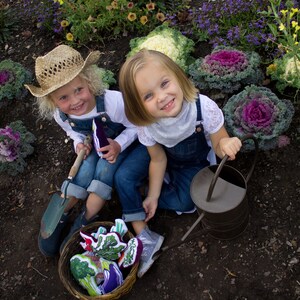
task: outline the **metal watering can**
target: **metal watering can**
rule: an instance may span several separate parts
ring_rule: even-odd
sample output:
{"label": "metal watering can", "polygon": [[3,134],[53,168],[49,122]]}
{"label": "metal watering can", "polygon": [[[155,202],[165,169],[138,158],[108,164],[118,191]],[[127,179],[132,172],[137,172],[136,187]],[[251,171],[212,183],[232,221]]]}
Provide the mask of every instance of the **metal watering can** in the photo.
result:
{"label": "metal watering can", "polygon": [[[168,246],[163,247],[153,255],[153,259],[157,259],[163,252],[180,245],[185,242],[190,241],[201,234],[207,233],[213,237],[218,239],[225,240],[233,239],[242,233],[247,227],[249,220],[249,215],[248,202],[246,197],[247,189],[247,184],[253,172],[258,156],[258,142],[256,138],[250,134],[241,139],[243,143],[245,140],[252,139],[255,145],[255,156],[250,169],[245,178],[239,171],[232,167],[225,164],[228,159],[226,154],[220,164],[209,166],[199,171],[193,178],[190,189],[191,197],[197,208],[199,215],[198,219],[194,223],[181,239],[180,241]],[[190,234],[201,221],[203,229],[194,234],[187,239]]]}
{"label": "metal watering can", "polygon": [[258,141],[252,136],[246,136],[241,140],[243,142],[248,139],[253,139],[255,146],[255,157],[252,163],[250,170],[245,178],[239,171],[228,165],[225,164],[229,156],[224,157],[219,165],[208,166],[197,173],[192,181],[190,190],[192,199],[195,204],[200,215],[203,227],[208,229],[210,235],[219,239],[231,239],[236,237],[244,231],[248,224],[249,219],[248,204],[246,195],[247,191],[247,184],[253,172],[257,160],[258,152]]}

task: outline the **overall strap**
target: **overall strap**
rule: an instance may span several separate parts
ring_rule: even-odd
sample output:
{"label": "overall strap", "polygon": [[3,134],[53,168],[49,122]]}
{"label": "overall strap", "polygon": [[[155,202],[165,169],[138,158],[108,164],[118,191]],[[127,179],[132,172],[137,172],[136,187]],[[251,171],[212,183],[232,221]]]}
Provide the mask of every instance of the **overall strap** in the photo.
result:
{"label": "overall strap", "polygon": [[203,120],[202,116],[201,107],[200,95],[198,93],[198,98],[196,102],[197,110],[197,121],[201,121]]}

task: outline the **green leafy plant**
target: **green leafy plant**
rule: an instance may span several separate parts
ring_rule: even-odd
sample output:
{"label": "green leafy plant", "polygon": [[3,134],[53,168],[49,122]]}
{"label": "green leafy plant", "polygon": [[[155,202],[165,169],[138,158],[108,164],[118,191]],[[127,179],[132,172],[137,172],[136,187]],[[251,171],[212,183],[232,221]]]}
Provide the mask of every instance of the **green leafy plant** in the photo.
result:
{"label": "green leafy plant", "polygon": [[0,128],[0,173],[4,172],[12,176],[16,175],[23,172],[27,164],[24,159],[29,155],[33,153],[34,149],[31,143],[33,143],[36,139],[34,135],[26,129],[22,122],[23,121],[18,120],[9,124],[4,128]]}
{"label": "green leafy plant", "polygon": [[300,88],[300,60],[292,53],[287,53],[281,58],[275,59],[273,63],[267,67],[266,74],[270,75],[271,79],[276,81],[276,87],[279,92],[283,93],[286,88],[289,87],[296,88],[298,91]]}
{"label": "green leafy plant", "polygon": [[[223,109],[226,127],[229,133],[233,136],[242,137],[248,134],[253,134],[253,136],[257,138],[260,149],[267,150],[285,146],[289,143],[289,138],[283,135],[284,132],[288,130],[295,111],[292,103],[288,100],[280,100],[269,88],[252,85],[246,87],[243,91],[229,98]],[[254,149],[254,143],[246,141],[244,149],[245,151]]]}
{"label": "green leafy plant", "polygon": [[27,94],[27,90],[22,86],[32,80],[32,73],[23,67],[21,64],[8,59],[9,60],[4,60],[0,62],[0,107],[4,99],[10,100],[15,98],[22,99]]}
{"label": "green leafy plant", "polygon": [[15,16],[13,11],[10,7],[9,5],[5,5],[0,3],[0,44],[4,43],[10,39],[13,32],[15,32],[18,28],[18,22]]}
{"label": "green leafy plant", "polygon": [[269,9],[263,13],[270,19],[268,25],[273,34],[276,38],[276,42],[282,56],[275,59],[273,63],[267,69],[267,74],[271,76],[271,79],[277,81],[276,86],[279,91],[283,92],[286,87],[291,87],[300,89],[300,47],[299,43],[300,37],[300,10],[295,6],[293,1],[285,1],[286,9],[282,9],[281,0],[269,0],[270,4]]}
{"label": "green leafy plant", "polygon": [[195,60],[191,55],[191,53],[194,49],[194,44],[193,40],[186,37],[179,31],[175,29],[169,27],[165,25],[161,25],[156,28],[145,37],[140,37],[130,40],[130,44],[131,50],[127,55],[129,57],[140,51],[143,48],[159,51],[170,57],[174,61],[184,70],[186,71],[189,64]]}
{"label": "green leafy plant", "polygon": [[103,88],[105,89],[109,89],[110,86],[116,84],[117,82],[115,78],[114,77],[114,73],[112,71],[102,68],[96,67],[97,72],[99,73],[99,77],[101,78],[103,84]]}
{"label": "green leafy plant", "polygon": [[62,18],[68,22],[66,38],[70,43],[74,42],[85,43],[89,41],[98,41],[108,36],[114,38],[122,35],[126,35],[130,32],[135,32],[139,34],[144,34],[149,32],[165,20],[165,6],[163,1],[156,1],[155,3],[150,1],[133,1],[129,2],[125,0],[104,0],[100,1],[88,0],[79,0],[75,1],[69,0],[64,0],[61,6]]}
{"label": "green leafy plant", "polygon": [[232,93],[238,90],[242,87],[251,84],[260,84],[263,79],[263,74],[260,68],[260,64],[261,60],[259,55],[255,52],[251,51],[243,51],[228,47],[216,47],[212,52],[212,53],[202,58],[197,59],[194,63],[189,66],[189,73],[197,86],[201,89],[216,89],[223,93]]}

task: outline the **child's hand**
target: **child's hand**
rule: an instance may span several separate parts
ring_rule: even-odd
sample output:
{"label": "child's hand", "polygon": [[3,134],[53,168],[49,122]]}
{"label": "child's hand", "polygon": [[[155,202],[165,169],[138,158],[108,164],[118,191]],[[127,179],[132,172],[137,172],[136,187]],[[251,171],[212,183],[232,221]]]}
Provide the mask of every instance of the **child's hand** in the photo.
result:
{"label": "child's hand", "polygon": [[101,151],[102,153],[107,151],[107,153],[103,154],[102,158],[106,159],[109,163],[115,163],[118,156],[121,151],[121,147],[118,142],[109,138],[108,137],[109,145],[97,149],[97,151]]}
{"label": "child's hand", "polygon": [[85,150],[85,154],[84,159],[86,159],[86,158],[89,154],[92,148],[92,145],[90,144],[85,145],[84,143],[78,143],[76,147],[76,154],[78,155],[81,150],[83,149]]}
{"label": "child's hand", "polygon": [[152,197],[148,197],[148,195],[145,200],[143,202],[143,206],[146,213],[146,217],[145,222],[148,222],[155,214],[158,204],[158,199]]}
{"label": "child's hand", "polygon": [[237,137],[233,137],[229,138],[225,137],[220,140],[219,144],[222,155],[223,156],[227,155],[229,156],[229,160],[234,160],[235,158],[235,156],[240,149],[242,145],[242,142]]}

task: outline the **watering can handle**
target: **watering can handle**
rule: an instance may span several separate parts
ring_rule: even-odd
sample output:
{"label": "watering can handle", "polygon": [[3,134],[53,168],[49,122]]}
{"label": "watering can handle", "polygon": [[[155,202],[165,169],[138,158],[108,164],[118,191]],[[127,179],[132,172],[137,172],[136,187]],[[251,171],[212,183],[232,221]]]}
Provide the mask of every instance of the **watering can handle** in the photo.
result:
{"label": "watering can handle", "polygon": [[[211,199],[211,197],[217,180],[222,169],[228,158],[228,155],[225,155],[222,160],[217,169],[212,180],[209,188],[208,193],[206,200],[208,203]],[[258,142],[256,138],[253,135],[249,134],[240,139],[243,142],[248,139],[252,139],[254,141],[255,147],[255,155],[253,163],[248,174],[246,178],[246,182],[248,182],[253,172],[254,168],[255,167],[258,155]]]}

